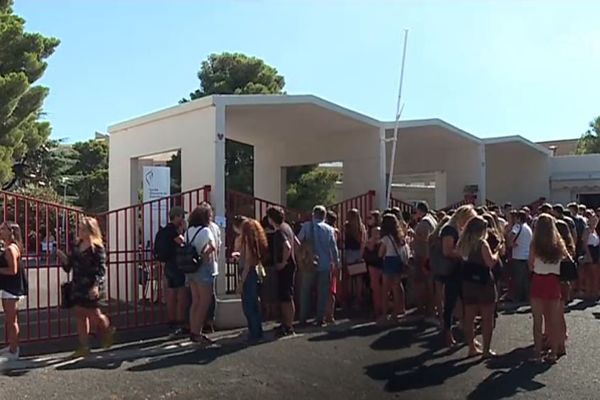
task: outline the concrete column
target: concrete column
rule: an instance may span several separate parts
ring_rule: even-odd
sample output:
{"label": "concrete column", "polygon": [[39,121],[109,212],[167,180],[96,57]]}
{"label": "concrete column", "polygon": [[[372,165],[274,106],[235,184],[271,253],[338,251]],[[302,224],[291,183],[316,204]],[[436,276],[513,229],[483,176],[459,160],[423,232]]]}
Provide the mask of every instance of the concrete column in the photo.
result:
{"label": "concrete column", "polygon": [[434,208],[439,209],[446,207],[448,205],[447,194],[447,176],[445,171],[436,171],[435,174],[435,203],[433,206]]}
{"label": "concrete column", "polygon": [[[211,189],[211,203],[215,211],[215,216],[217,221],[223,221],[225,217],[225,155],[226,129],[225,106],[217,103],[215,113],[214,155],[215,153],[214,164],[214,183]],[[224,294],[226,291],[226,281],[225,277],[226,261],[224,257],[220,257],[219,262],[219,273],[216,283],[216,290],[217,294]],[[225,239],[226,231],[225,226],[221,226],[221,237]],[[225,241],[223,239],[220,254],[225,255]]]}

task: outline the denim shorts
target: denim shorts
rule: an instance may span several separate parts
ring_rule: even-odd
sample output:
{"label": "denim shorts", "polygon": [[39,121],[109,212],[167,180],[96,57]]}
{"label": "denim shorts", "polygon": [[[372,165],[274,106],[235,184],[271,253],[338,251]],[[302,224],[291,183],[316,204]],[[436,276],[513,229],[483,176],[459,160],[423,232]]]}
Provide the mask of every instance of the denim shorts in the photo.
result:
{"label": "denim shorts", "polygon": [[203,286],[209,286],[214,284],[215,276],[213,276],[213,270],[210,266],[206,265],[202,265],[195,273],[185,274],[186,280],[186,284],[189,285],[193,282]]}
{"label": "denim shorts", "polygon": [[387,276],[392,276],[401,275],[403,267],[401,257],[399,256],[386,256],[383,260],[383,274]]}

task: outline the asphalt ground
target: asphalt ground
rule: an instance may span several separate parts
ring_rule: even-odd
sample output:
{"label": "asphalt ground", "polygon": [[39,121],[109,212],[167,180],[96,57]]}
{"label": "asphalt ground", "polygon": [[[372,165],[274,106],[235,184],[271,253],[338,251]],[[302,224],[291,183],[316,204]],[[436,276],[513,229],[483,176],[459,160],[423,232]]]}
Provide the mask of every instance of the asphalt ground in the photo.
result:
{"label": "asphalt ground", "polygon": [[28,345],[22,360],[4,364],[0,378],[0,399],[20,400],[25,399],[229,399],[397,399],[561,399],[600,400],[600,320],[600,306],[575,301],[567,315],[569,338],[567,353],[556,365],[534,365],[527,361],[531,355],[532,325],[528,306],[500,312],[492,347],[500,354],[498,358],[487,362],[467,357],[467,349],[462,346],[450,351],[441,346],[436,328],[410,318],[398,325],[380,327],[364,319],[343,320],[328,328],[308,328],[294,337],[251,346],[246,345],[244,331],[220,332],[214,335],[220,345],[204,349],[196,348],[184,339],[170,339],[161,332],[145,332],[143,339],[135,334],[122,335],[123,341],[108,351],[97,350],[86,360],[69,360],[67,350],[74,342]]}

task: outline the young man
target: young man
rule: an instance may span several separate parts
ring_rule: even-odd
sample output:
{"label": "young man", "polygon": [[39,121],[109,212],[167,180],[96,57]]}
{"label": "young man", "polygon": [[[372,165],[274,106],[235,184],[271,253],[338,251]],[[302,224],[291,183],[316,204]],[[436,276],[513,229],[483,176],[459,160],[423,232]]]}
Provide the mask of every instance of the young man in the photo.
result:
{"label": "young man", "polygon": [[185,274],[178,269],[176,262],[176,249],[183,244],[184,240],[182,233],[185,229],[185,211],[180,207],[172,207],[169,213],[170,222],[166,225],[165,242],[169,244],[169,248],[167,261],[163,264],[166,287],[167,320],[170,328],[174,330],[174,334],[184,333],[186,321],[186,316],[189,300],[189,295],[188,290],[185,285]]}
{"label": "young man", "polygon": [[313,210],[312,221],[304,224],[299,234],[298,238],[301,242],[309,240],[312,241],[313,251],[318,260],[315,271],[305,272],[302,277],[301,296],[300,321],[303,325],[307,321],[310,305],[312,289],[316,285],[318,298],[317,307],[317,317],[315,324],[319,326],[326,326],[324,318],[330,291],[332,271],[336,271],[340,264],[340,257],[336,242],[334,229],[325,223],[326,211],[325,206],[316,206]]}
{"label": "young man", "polygon": [[267,210],[267,216],[270,224],[275,230],[275,235],[273,240],[274,252],[274,261],[277,272],[278,298],[281,310],[281,325],[277,331],[277,336],[289,336],[294,334],[293,322],[295,314],[294,293],[294,280],[296,267],[295,256],[296,238],[292,229],[285,221],[285,215],[283,210],[278,207],[272,207]]}
{"label": "young man", "polygon": [[575,203],[571,203],[567,205],[575,225],[575,230],[577,234],[577,239],[575,240],[576,250],[576,255],[579,256],[584,254],[585,250],[583,246],[583,234],[587,226],[587,223],[583,215],[579,212],[580,210],[579,206]]}
{"label": "young man", "polygon": [[512,284],[511,287],[513,292],[509,296],[516,302],[527,302],[529,297],[529,268],[528,264],[529,256],[529,251],[532,238],[532,231],[527,222],[528,217],[525,211],[519,211],[516,217],[517,219],[510,232],[508,240],[512,248],[512,258],[510,264],[510,271]]}
{"label": "young man", "polygon": [[579,238],[576,227],[575,221],[567,214],[563,205],[561,204],[555,204],[553,207],[553,214],[555,218],[565,221],[569,227],[572,237],[576,244]]}
{"label": "young man", "polygon": [[434,310],[433,291],[433,281],[430,272],[427,268],[429,241],[429,237],[434,230],[437,224],[435,220],[429,213],[429,206],[425,201],[416,203],[415,217],[416,221],[414,241],[412,243],[414,259],[414,270],[413,283],[414,283],[417,307],[424,317],[433,317]]}

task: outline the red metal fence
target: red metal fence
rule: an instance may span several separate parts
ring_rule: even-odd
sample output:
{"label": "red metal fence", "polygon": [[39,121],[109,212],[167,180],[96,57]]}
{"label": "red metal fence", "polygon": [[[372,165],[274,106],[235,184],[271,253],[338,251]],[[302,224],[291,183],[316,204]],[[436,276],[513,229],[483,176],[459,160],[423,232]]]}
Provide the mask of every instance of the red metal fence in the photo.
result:
{"label": "red metal fence", "polygon": [[[58,249],[68,252],[72,244],[76,240],[79,221],[83,213],[78,209],[40,200],[9,192],[0,192],[0,204],[3,220],[17,223],[20,227],[23,241],[23,261],[29,284],[29,294],[20,305],[21,336],[24,341],[44,340],[73,334],[75,330],[70,313],[59,308],[60,294],[60,285],[69,279],[69,275],[62,270],[56,254]],[[0,313],[0,325],[4,327],[4,315]]]}
{"label": "red metal fence", "polygon": [[[200,202],[209,199],[210,187],[205,187],[146,203],[127,207],[96,216],[104,233],[107,252],[106,300],[105,305],[115,326],[120,329],[136,327],[163,322],[162,292],[159,267],[154,262],[151,252],[154,236],[154,228],[166,224],[170,208],[176,205],[190,211]],[[79,221],[84,214],[81,210],[12,193],[0,192],[0,205],[4,221],[15,221],[21,228],[24,246],[23,261],[29,284],[29,294],[20,305],[21,339],[26,342],[45,340],[75,335],[75,323],[70,311],[60,308],[60,285],[71,278],[62,269],[56,253],[59,249],[68,253],[76,240]],[[4,315],[0,312],[0,325],[4,326]]]}
{"label": "red metal fence", "polygon": [[394,208],[399,208],[402,213],[409,212],[407,213],[411,213],[415,210],[413,205],[403,201],[402,200],[391,197],[390,202],[391,207]]}
{"label": "red metal fence", "polygon": [[107,272],[105,285],[106,295],[106,308],[115,326],[119,329],[135,328],[164,322],[165,316],[162,282],[162,273],[160,263],[155,262],[152,252],[155,235],[159,228],[167,224],[170,209],[175,206],[179,206],[189,213],[199,204],[210,199],[210,185],[204,187],[143,203],[111,211],[98,216],[107,247]]}

